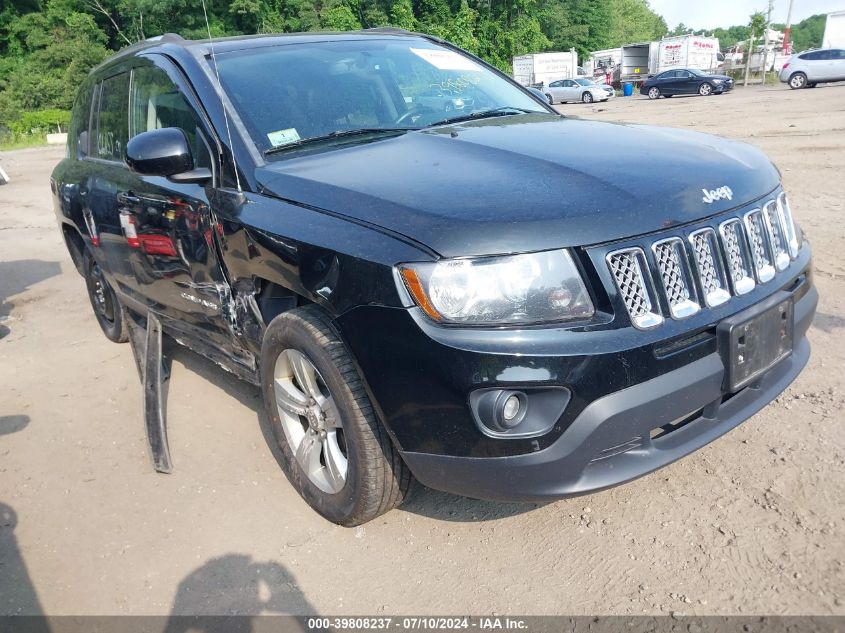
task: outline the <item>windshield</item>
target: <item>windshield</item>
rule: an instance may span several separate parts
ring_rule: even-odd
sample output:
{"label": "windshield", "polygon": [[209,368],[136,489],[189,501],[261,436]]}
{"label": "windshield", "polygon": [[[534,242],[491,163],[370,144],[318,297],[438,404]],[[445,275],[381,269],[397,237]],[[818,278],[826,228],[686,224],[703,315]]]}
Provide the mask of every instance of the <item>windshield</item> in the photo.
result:
{"label": "windshield", "polygon": [[321,139],[342,142],[394,134],[460,119],[518,114],[523,111],[548,113],[528,94],[469,57],[423,39],[413,38],[378,39],[369,36],[358,40],[340,40],[272,46],[217,54],[217,62],[222,85],[259,150],[266,153],[306,144],[308,140]]}

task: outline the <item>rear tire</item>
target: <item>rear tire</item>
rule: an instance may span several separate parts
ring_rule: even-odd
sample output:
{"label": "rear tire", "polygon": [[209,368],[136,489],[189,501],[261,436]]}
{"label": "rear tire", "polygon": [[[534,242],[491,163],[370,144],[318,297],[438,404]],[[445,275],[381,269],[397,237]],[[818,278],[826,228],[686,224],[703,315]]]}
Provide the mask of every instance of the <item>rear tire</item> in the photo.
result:
{"label": "rear tire", "polygon": [[107,339],[116,343],[124,343],[128,341],[128,332],[123,308],[113,289],[106,279],[101,268],[90,252],[86,250],[83,259],[83,272],[90,301],[97,321]]}
{"label": "rear tire", "polygon": [[345,345],[326,314],[316,306],[305,306],[278,315],[268,326],[262,343],[261,362],[261,381],[265,405],[277,444],[283,456],[282,465],[289,480],[307,503],[327,520],[346,526],[360,525],[401,504],[411,489],[413,479],[382,424],[377,420],[361,379]]}
{"label": "rear tire", "polygon": [[805,88],[808,84],[807,77],[804,73],[799,72],[792,75],[789,80],[789,84],[790,88],[794,90],[799,89]]}
{"label": "rear tire", "polygon": [[655,86],[652,86],[648,91],[648,98],[652,100],[658,99],[661,95],[660,89]]}

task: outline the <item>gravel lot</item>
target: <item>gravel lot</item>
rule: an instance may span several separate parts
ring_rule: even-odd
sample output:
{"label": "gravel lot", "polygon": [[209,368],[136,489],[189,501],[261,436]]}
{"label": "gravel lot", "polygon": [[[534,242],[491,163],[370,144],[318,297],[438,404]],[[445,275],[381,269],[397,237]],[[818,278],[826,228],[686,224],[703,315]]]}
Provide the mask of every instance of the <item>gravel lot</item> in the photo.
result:
{"label": "gravel lot", "polygon": [[176,350],[170,387],[169,428],[175,474],[153,474],[147,458],[141,419],[141,391],[129,347],[110,344],[101,334],[91,312],[82,278],[76,274],[55,225],[47,178],[64,149],[24,150],[0,154],[12,184],[0,187],[0,487],[0,614],[166,614],[170,613],[475,614],[845,614],[845,431],[842,426],[845,378],[845,84],[795,92],[783,88],[738,90],[725,96],[650,101],[619,98],[608,104],[560,106],[562,112],[598,119],[652,123],[695,129],[745,140],[761,147],[780,167],[797,216],[813,243],[821,302],[810,336],[814,351],[808,369],[780,399],[727,436],[686,459],[631,484],[591,496],[541,506],[486,503],[421,489],[405,507],[355,530],[327,524],[301,501],[282,475],[261,431],[261,401],[256,391],[186,350]]}

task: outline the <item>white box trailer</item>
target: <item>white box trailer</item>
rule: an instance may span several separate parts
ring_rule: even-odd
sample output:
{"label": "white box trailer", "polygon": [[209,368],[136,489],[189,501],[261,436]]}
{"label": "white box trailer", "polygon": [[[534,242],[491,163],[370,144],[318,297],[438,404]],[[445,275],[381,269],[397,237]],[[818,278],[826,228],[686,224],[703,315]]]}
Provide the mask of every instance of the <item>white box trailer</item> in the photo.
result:
{"label": "white box trailer", "polygon": [[845,48],[845,11],[837,11],[827,15],[826,25],[822,43],[822,48]]}
{"label": "white box trailer", "polygon": [[715,71],[724,59],[720,54],[718,38],[688,35],[663,38],[659,44],[658,64],[656,72],[661,72],[673,68],[691,68],[706,71]]}
{"label": "white box trailer", "polygon": [[607,49],[591,52],[584,64],[584,68],[588,76],[595,76],[615,71],[622,64],[622,47]]}
{"label": "white box trailer", "polygon": [[522,85],[528,85],[544,83],[561,79],[566,79],[581,75],[577,63],[577,55],[576,51],[564,52],[537,53],[513,57],[513,78]]}
{"label": "white box trailer", "polygon": [[645,80],[648,76],[657,72],[659,48],[659,42],[649,42],[625,45],[621,49],[621,63],[620,80],[624,82],[627,81],[638,81]]}

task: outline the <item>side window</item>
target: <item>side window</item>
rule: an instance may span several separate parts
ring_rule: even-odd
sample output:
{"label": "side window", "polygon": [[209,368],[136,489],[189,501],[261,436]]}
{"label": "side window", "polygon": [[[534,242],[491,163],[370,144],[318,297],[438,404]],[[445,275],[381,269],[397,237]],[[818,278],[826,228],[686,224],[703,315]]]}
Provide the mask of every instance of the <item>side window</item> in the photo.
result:
{"label": "side window", "polygon": [[828,50],[826,51],[820,51],[816,54],[818,55],[816,59],[821,60],[829,60],[833,58],[832,53],[833,51]]}
{"label": "side window", "polygon": [[101,85],[97,123],[96,143],[94,155],[107,160],[122,161],[125,147],[128,137],[128,108],[129,76],[127,72],[105,79]]}
{"label": "side window", "polygon": [[93,86],[92,82],[86,81],[78,93],[73,106],[68,137],[68,150],[70,158],[83,158],[88,155],[90,138],[89,127]]}
{"label": "side window", "polygon": [[845,50],[835,50],[837,51],[833,51],[833,57],[834,59],[845,60]]}
{"label": "side window", "polygon": [[132,135],[161,128],[175,127],[184,130],[193,154],[195,166],[211,168],[211,157],[201,126],[199,117],[184,95],[163,70],[156,67],[142,67],[133,70],[131,117],[132,125]]}

